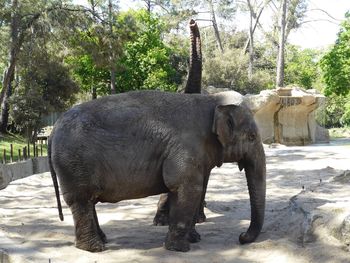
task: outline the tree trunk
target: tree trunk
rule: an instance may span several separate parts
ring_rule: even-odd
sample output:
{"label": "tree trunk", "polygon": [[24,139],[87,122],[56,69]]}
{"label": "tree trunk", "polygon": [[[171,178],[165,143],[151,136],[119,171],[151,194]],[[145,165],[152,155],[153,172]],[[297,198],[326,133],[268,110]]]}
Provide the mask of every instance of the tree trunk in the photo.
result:
{"label": "tree trunk", "polygon": [[[266,1],[264,5],[265,6],[262,6],[258,13],[258,15],[256,16],[252,32],[254,36],[254,33],[258,24],[259,24],[259,21],[262,13],[265,7],[269,1]],[[244,55],[247,51],[250,43],[250,38],[248,38],[244,46],[243,53]]]}
{"label": "tree trunk", "polygon": [[217,24],[216,19],[214,8],[214,6],[212,0],[209,1],[210,8],[211,18],[213,25],[215,36],[219,47],[221,52],[223,53],[223,47],[219,31]]}
{"label": "tree trunk", "polygon": [[254,41],[253,37],[254,31],[253,24],[253,20],[255,16],[255,14],[252,6],[250,2],[250,0],[247,0],[248,5],[250,12],[249,10],[250,16],[249,37],[249,56],[248,75],[248,79],[251,81],[253,77],[254,58]]}
{"label": "tree trunk", "polygon": [[[110,73],[111,77],[110,79],[111,81],[110,85],[111,89],[111,94],[116,94],[116,70],[114,64],[111,65]],[[111,61],[112,64],[114,61]]]}
{"label": "tree trunk", "polygon": [[2,98],[1,106],[0,125],[0,133],[7,133],[8,122],[9,116],[9,107],[8,98],[11,96],[12,92],[12,82],[14,78],[14,71],[10,77],[9,75],[9,80],[6,86],[3,87],[4,93],[3,97]]}
{"label": "tree trunk", "polygon": [[149,0],[144,0],[144,1],[146,5],[146,9],[149,14],[151,13],[151,9],[152,5],[151,7],[151,1]]}
{"label": "tree trunk", "polygon": [[4,73],[3,81],[2,86],[2,91],[0,95],[0,108],[1,112],[0,117],[0,133],[6,133],[8,124],[9,114],[9,107],[8,100],[12,93],[12,82],[14,78],[15,67],[20,47],[23,41],[24,36],[19,37],[19,20],[20,18],[18,12],[18,0],[13,0],[12,2],[11,19],[11,23],[10,27],[11,33],[11,43],[9,57],[9,63],[7,68]]}
{"label": "tree trunk", "polygon": [[285,64],[284,57],[285,45],[286,37],[285,39],[286,23],[287,2],[287,0],[282,0],[281,4],[280,15],[280,20],[279,24],[280,29],[279,44],[278,56],[277,61],[277,69],[276,84],[277,88],[279,87],[283,87],[284,85],[284,68]]}
{"label": "tree trunk", "polygon": [[185,88],[185,93],[201,93],[202,66],[202,62],[201,43],[200,35],[197,23],[193,20],[191,20],[190,23],[190,38],[191,42],[190,57],[189,70],[187,82]]}
{"label": "tree trunk", "polygon": [[[110,39],[110,47],[109,45],[110,51],[110,85],[111,91],[110,89],[111,94],[116,94],[116,74],[115,59],[115,55],[112,44],[112,40]],[[112,38],[113,36],[113,19],[112,6],[112,2],[113,1],[109,0],[108,11],[109,9],[109,22],[110,38]]]}

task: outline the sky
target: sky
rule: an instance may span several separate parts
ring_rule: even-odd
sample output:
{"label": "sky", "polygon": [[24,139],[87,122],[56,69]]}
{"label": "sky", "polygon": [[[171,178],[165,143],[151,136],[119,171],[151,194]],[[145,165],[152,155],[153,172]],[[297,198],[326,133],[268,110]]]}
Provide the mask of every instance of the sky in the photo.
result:
{"label": "sky", "polygon": [[[350,10],[350,0],[308,0],[309,4],[308,9],[310,10],[306,15],[305,21],[311,21],[313,22],[304,23],[300,29],[291,32],[289,37],[288,42],[302,47],[303,48],[322,48],[334,44],[337,37],[340,27],[339,28],[340,21],[344,19],[345,12]],[[135,6],[134,1],[130,0],[118,0],[123,9],[131,8]],[[248,25],[248,20],[247,16],[243,16],[236,19],[242,20],[242,23],[238,23],[241,25],[239,29],[247,29]],[[261,18],[262,23],[268,23],[269,17],[268,13],[263,14]],[[86,0],[75,0],[74,3],[83,4],[87,2]],[[324,10],[335,19],[332,19],[323,12],[315,9],[320,9]],[[321,20],[332,20],[332,23],[328,21],[322,21]]]}
{"label": "sky", "polygon": [[[329,45],[334,44],[335,41],[340,28],[339,25],[340,21],[332,20],[338,24],[336,24],[325,21],[317,21],[306,23],[300,28],[294,32],[291,33],[289,40],[290,43],[298,45],[304,48],[315,48],[324,47]],[[350,0],[311,0],[309,5],[309,9],[322,9],[326,11],[333,17],[339,20],[344,20],[345,15],[346,11],[350,11]],[[333,20],[326,16],[323,12],[315,10],[307,13],[307,17],[305,21],[321,19],[328,19]]]}

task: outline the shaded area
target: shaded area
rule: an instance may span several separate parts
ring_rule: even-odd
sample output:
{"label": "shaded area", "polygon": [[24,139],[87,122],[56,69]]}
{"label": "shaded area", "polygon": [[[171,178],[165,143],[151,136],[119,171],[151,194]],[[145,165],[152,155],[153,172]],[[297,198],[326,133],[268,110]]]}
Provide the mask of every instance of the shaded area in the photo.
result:
{"label": "shaded area", "polygon": [[108,238],[107,251],[94,254],[74,248],[74,233],[72,217],[68,208],[63,206],[65,221],[59,222],[53,186],[49,173],[39,174],[12,182],[8,187],[0,192],[0,248],[6,251],[15,262],[57,262],[278,262],[349,262],[349,256],[340,227],[345,216],[349,214],[350,185],[344,176],[335,180],[331,178],[341,175],[350,162],[349,147],[331,143],[332,144],[303,147],[288,147],[266,148],[267,162],[267,202],[265,223],[262,233],[254,244],[241,246],[238,242],[238,235],[249,227],[250,214],[249,197],[244,172],[239,172],[237,164],[225,164],[222,168],[213,169],[207,192],[207,222],[196,226],[202,237],[201,242],[192,245],[189,253],[179,253],[167,251],[162,247],[168,227],[153,226],[152,222],[159,196],[125,201],[115,204],[97,204],[97,211],[101,225]]}

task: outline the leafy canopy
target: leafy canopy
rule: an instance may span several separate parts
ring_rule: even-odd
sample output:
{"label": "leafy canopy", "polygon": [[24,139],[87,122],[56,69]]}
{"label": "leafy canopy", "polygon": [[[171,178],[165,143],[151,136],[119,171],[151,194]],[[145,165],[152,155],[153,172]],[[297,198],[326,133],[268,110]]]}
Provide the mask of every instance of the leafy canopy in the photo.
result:
{"label": "leafy canopy", "polygon": [[144,10],[138,11],[130,11],[136,22],[136,30],[134,35],[131,40],[127,42],[124,48],[124,54],[118,62],[117,67],[120,70],[117,75],[117,89],[121,92],[130,90],[145,89],[176,90],[176,85],[172,81],[176,73],[174,68],[171,65],[170,59],[172,52],[170,48],[166,46],[162,39],[162,34],[165,29],[164,23],[162,23],[160,19],[150,14]]}
{"label": "leafy canopy", "polygon": [[333,93],[339,95],[345,95],[349,93],[350,87],[350,12],[347,12],[345,16],[346,18],[342,24],[342,28],[338,34],[338,38],[334,46],[322,59],[320,65],[323,72],[323,76],[326,86],[324,91],[327,96]]}

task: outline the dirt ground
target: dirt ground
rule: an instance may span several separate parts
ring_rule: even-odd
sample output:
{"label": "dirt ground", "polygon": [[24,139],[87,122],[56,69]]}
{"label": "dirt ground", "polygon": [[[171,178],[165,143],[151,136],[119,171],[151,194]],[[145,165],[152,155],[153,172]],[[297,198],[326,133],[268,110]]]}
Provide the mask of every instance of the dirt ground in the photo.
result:
{"label": "dirt ground", "polygon": [[101,225],[109,241],[105,251],[98,253],[91,253],[74,248],[73,219],[67,206],[63,207],[65,222],[59,221],[54,191],[49,173],[39,174],[12,182],[6,189],[0,191],[0,263],[15,262],[49,262],[53,263],[64,262],[98,263],[121,262],[240,262],[244,263],[253,262],[350,262],[350,171],[350,140],[338,140],[326,145],[317,145],[302,147],[266,146],[267,164],[267,201],[265,223],[261,234],[255,243],[241,246],[238,242],[238,235],[247,229],[250,221],[250,207],[244,172],[239,172],[236,164],[227,164],[212,171],[207,194],[206,222],[196,226],[202,238],[201,242],[191,245],[191,251],[186,253],[166,251],[162,246],[168,227],[153,226],[152,221],[155,213],[158,196],[135,200],[124,201],[117,204],[98,204],[97,211]]}

